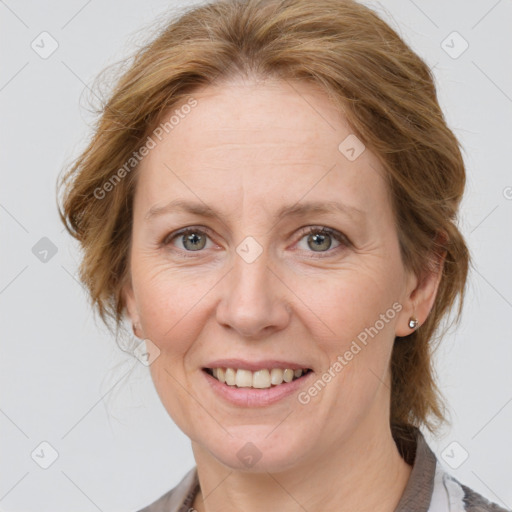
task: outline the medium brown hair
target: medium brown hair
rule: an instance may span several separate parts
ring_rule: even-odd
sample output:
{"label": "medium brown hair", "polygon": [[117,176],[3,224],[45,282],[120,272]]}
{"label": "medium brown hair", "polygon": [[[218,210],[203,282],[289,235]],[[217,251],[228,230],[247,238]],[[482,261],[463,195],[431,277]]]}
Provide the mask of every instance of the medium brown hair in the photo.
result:
{"label": "medium brown hair", "polygon": [[125,310],[122,289],[129,279],[129,253],[132,224],[132,211],[137,165],[133,162],[133,170],[125,165],[143,144],[151,130],[172,107],[184,102],[197,88],[211,84],[217,79],[245,76],[305,81],[320,85],[346,117],[354,133],[379,159],[384,169],[392,201],[403,262],[419,276],[431,271],[440,254],[444,255],[444,266],[434,306],[424,324],[409,336],[395,340],[392,356],[391,425],[425,425],[432,433],[445,419],[445,407],[434,378],[432,357],[433,341],[441,322],[459,297],[460,316],[469,262],[468,250],[456,224],[456,216],[465,185],[465,168],[458,141],[447,125],[437,100],[433,76],[426,63],[410,49],[395,31],[369,8],[350,0],[222,0],[190,8],[165,26],[153,39],[135,54],[103,108],[90,143],[61,180],[62,197],[60,215],[69,232],[80,241],[83,252],[80,274],[103,321],[120,327]]}

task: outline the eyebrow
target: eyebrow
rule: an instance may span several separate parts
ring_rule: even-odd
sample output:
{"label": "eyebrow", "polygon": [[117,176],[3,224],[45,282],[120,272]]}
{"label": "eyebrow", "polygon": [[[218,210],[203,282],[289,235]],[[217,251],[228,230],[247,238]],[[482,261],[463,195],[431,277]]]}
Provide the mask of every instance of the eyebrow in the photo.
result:
{"label": "eyebrow", "polygon": [[[312,214],[343,214],[355,219],[364,217],[365,213],[356,207],[332,201],[316,201],[314,202],[307,202],[284,206],[275,215],[275,220],[280,220],[285,217],[301,217]],[[191,202],[177,199],[171,201],[165,205],[151,207],[145,216],[146,221],[165,214],[176,213],[181,211],[207,218],[218,218],[225,222],[226,220],[223,214],[216,211],[204,203],[196,202]]]}

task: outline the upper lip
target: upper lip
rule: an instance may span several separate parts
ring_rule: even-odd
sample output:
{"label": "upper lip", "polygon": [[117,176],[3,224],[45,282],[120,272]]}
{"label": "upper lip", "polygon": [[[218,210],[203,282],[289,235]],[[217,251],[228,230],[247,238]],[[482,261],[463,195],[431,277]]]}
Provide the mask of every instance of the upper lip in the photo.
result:
{"label": "upper lip", "polygon": [[205,367],[210,369],[217,368],[225,368],[242,369],[251,371],[255,371],[263,369],[271,369],[275,368],[286,369],[307,369],[310,367],[304,364],[287,361],[277,360],[267,360],[250,361],[234,358],[227,359],[220,359],[209,362]]}

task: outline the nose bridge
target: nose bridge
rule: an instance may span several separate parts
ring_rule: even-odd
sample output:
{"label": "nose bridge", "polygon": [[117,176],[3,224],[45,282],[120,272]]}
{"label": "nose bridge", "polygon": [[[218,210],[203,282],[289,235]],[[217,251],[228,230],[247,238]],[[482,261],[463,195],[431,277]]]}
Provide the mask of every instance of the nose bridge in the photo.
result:
{"label": "nose bridge", "polygon": [[234,329],[244,336],[257,337],[272,330],[282,329],[289,320],[289,309],[287,305],[283,287],[268,267],[269,261],[268,250],[261,244],[251,237],[247,237],[236,248],[233,259],[233,267],[223,288],[223,295],[217,310],[217,318],[220,323]]}
{"label": "nose bridge", "polygon": [[260,305],[263,305],[271,299],[270,295],[271,291],[268,287],[269,275],[268,262],[269,264],[268,250],[264,250],[261,246],[255,248],[255,243],[250,240],[246,240],[237,247],[234,261],[232,291],[238,295],[241,302],[254,301]]}

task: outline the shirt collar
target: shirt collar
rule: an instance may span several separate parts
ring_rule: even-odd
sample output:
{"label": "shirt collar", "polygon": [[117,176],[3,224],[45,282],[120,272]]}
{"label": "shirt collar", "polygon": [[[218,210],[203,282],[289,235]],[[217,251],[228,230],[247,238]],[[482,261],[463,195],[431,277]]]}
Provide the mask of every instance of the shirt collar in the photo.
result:
{"label": "shirt collar", "polygon": [[428,445],[421,431],[416,427],[393,427],[392,432],[398,449],[402,457],[408,464],[412,465],[412,470],[410,476],[403,493],[394,512],[428,512],[434,488],[434,479],[436,470],[437,460],[435,455]]}

